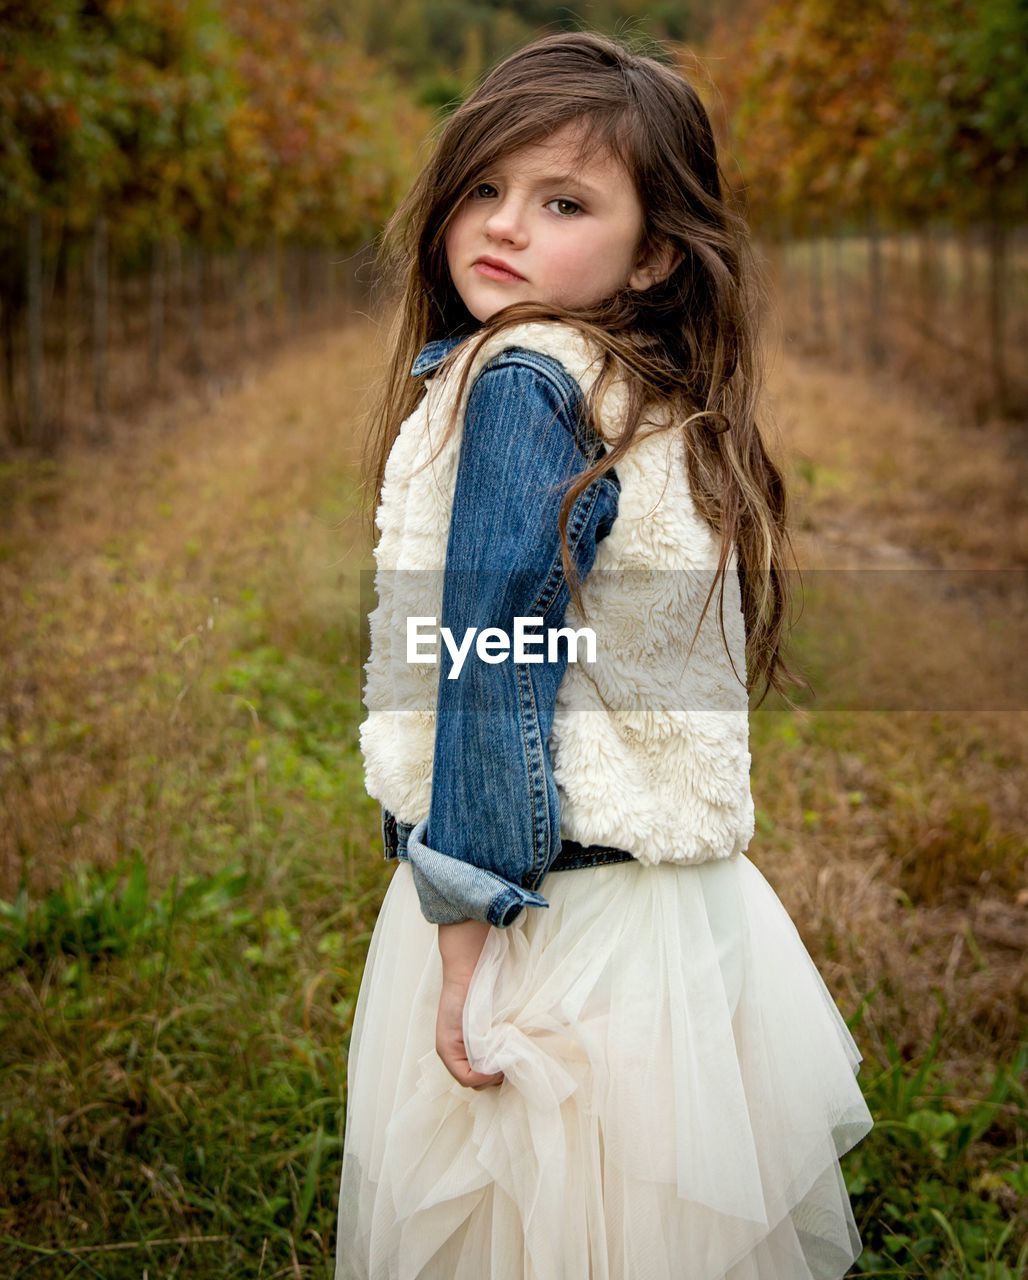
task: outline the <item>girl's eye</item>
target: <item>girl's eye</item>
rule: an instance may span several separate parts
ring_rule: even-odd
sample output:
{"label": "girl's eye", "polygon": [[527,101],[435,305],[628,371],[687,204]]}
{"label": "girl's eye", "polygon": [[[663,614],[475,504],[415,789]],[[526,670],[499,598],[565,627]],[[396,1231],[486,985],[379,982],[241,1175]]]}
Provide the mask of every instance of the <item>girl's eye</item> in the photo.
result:
{"label": "girl's eye", "polygon": [[[573,218],[582,210],[582,206],[577,202],[568,198],[556,198],[547,203],[551,205],[564,206],[559,211],[559,216],[566,218]],[[496,187],[490,182],[479,182],[473,187],[471,193],[474,198],[490,198],[491,193],[495,193]],[[566,209],[570,205],[570,212]]]}
{"label": "girl's eye", "polygon": [[558,195],[557,200],[550,200],[550,205],[571,205],[571,210],[570,214],[565,210],[559,210],[559,215],[563,218],[573,218],[577,212],[581,212],[581,206],[577,200],[564,200],[566,199]]}

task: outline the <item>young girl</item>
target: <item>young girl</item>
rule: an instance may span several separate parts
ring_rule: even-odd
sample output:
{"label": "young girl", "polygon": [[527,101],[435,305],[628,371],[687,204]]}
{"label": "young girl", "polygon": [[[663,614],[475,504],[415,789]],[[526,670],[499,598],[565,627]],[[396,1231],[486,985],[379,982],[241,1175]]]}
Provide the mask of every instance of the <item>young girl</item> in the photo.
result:
{"label": "young girl", "polygon": [[502,61],[446,121],[434,154],[386,231],[405,279],[379,422],[376,586],[361,738],[368,793],[381,803],[385,856],[397,862],[373,932],[351,1032],[335,1280],[823,1280],[844,1275],[861,1246],[838,1160],[873,1124],[856,1079],[861,1054],[782,904],[746,851],[753,833],[747,691],[782,686],[784,488],[754,420],[759,381],[746,224],[726,203],[709,120],[693,88],[671,67],[593,33],[546,35]]}

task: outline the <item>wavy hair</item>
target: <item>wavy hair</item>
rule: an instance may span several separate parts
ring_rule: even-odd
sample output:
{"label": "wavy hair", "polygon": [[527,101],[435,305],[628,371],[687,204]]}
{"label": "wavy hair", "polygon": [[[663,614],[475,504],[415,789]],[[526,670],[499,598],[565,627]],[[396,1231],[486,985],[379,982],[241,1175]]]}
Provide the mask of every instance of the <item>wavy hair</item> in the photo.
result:
{"label": "wavy hair", "polygon": [[[785,683],[802,684],[781,657],[789,603],[787,576],[782,572],[787,544],[787,497],[783,477],[765,447],[756,418],[764,378],[756,326],[768,292],[751,247],[747,221],[722,177],[709,116],[692,84],[674,67],[595,31],[546,34],[509,55],[491,70],[443,123],[431,157],[386,225],[379,244],[378,266],[399,297],[389,336],[390,359],[369,434],[374,470],[366,480],[379,501],[387,457],[402,424],[423,395],[424,381],[410,376],[411,365],[424,343],[439,337],[475,334],[482,342],[508,326],[532,320],[558,320],[572,325],[598,346],[603,361],[585,407],[590,424],[613,379],[624,385],[626,410],[618,437],[594,465],[576,477],[562,500],[558,519],[563,565],[572,595],[581,610],[580,584],[567,542],[567,518],[578,495],[629,451],[649,408],[665,406],[671,427],[679,430],[693,501],[720,541],[719,562],[696,631],[697,635],[719,579],[722,637],[724,578],[731,549],[735,549],[746,635],[748,688],[765,683],[758,707],[772,687],[783,693]],[[645,218],[641,251],[673,250],[681,259],[666,277],[643,291],[624,287],[591,307],[571,309],[535,302],[512,303],[481,324],[467,309],[451,281],[445,253],[445,229],[478,176],[523,146],[543,141],[573,120],[580,125],[576,161],[606,148],[633,178]],[[468,370],[455,398],[462,402]]]}

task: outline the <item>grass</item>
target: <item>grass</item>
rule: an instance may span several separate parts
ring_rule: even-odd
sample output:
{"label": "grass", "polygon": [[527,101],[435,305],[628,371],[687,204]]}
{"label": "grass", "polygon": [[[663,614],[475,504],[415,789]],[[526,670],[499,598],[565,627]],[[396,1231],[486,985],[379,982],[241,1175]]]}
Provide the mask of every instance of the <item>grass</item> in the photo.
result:
{"label": "grass", "polygon": [[[302,342],[212,406],[138,423],[112,452],[73,452],[56,464],[13,463],[0,482],[10,499],[0,538],[0,597],[5,651],[0,690],[0,1089],[0,1275],[16,1277],[330,1277],[345,1103],[346,1050],[366,949],[389,874],[378,845],[377,806],[364,794],[359,750],[359,572],[370,563],[354,467],[374,336],[366,323]],[[865,1249],[854,1275],[1015,1278],[1025,1269],[1024,847],[1017,781],[1024,759],[1024,711],[852,710],[838,706],[798,713],[765,706],[752,719],[758,830],[751,854],[777,889],[866,1054],[860,1077],[877,1125],[842,1161]],[[786,361],[776,379],[811,540],[831,512],[849,547],[869,552],[902,535],[902,482],[876,499],[871,523],[858,476],[875,439],[857,438],[850,376]],[[880,391],[875,422],[901,423],[909,410]],[[974,466],[1002,480],[1002,467],[977,449]],[[977,524],[962,554],[988,554]],[[825,403],[835,407],[834,432],[819,432]],[[906,430],[931,436],[937,424],[917,417]],[[921,544],[937,547],[936,524],[923,524]]]}

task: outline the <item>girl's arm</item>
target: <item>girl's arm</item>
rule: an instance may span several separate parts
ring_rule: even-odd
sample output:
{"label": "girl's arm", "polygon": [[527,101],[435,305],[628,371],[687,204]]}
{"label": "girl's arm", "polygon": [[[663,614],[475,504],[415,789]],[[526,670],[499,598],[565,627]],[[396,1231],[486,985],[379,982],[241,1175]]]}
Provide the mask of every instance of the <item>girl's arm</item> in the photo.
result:
{"label": "girl's arm", "polygon": [[[550,661],[542,644],[528,650],[539,662],[485,662],[472,648],[454,680],[448,651],[440,659],[430,811],[411,829],[406,849],[425,919],[443,925],[472,920],[507,928],[526,906],[549,906],[536,890],[560,850],[560,807],[547,746],[557,693],[568,663],[566,643]],[[584,430],[580,386],[552,356],[512,347],[490,361],[472,387],[465,417],[447,547],[441,623],[459,644],[471,629],[498,628],[513,639],[515,618],[542,618],[542,633],[563,623],[570,594],[561,563],[557,516],[567,482],[594,461],[603,444]],[[578,496],[568,522],[569,542],[579,575],[584,579],[593,565],[597,544],[609,531],[616,516],[619,484],[610,472]],[[445,942],[449,967],[470,972],[481,948],[475,931],[466,930]]]}
{"label": "girl's arm", "polygon": [[462,922],[438,925],[438,945],[442,961],[444,981],[467,987],[491,927],[488,923],[475,920],[467,920]]}
{"label": "girl's arm", "polygon": [[[503,1074],[481,1074],[470,1065],[464,1040],[463,1013],[470,982],[492,925],[507,927],[527,905],[549,905],[535,890],[560,849],[560,809],[547,746],[558,688],[566,666],[566,649],[562,660],[514,667],[510,658],[494,665],[470,656],[456,680],[447,679],[451,664],[440,665],[430,814],[409,833],[407,852],[425,917],[436,923],[443,972],[436,1026],[436,1052],[459,1084],[478,1089],[501,1083]],[[565,481],[593,461],[599,442],[582,437],[578,386],[556,362],[532,352],[507,352],[485,369],[469,395],[448,541],[441,621],[459,642],[469,628],[500,627],[511,637],[515,617],[542,617],[544,627],[562,625],[569,595],[560,558],[557,513]],[[618,483],[612,472],[578,497],[568,522],[570,549],[583,579],[592,567],[597,542],[611,529],[617,511]]]}
{"label": "girl's arm", "polygon": [[475,1070],[469,1061],[463,1033],[463,1012],[472,973],[491,926],[483,922],[471,920],[465,922],[438,925],[439,948],[443,958],[443,974],[436,1022],[436,1052],[449,1071],[461,1085],[477,1089],[502,1083],[503,1073],[487,1074]]}

